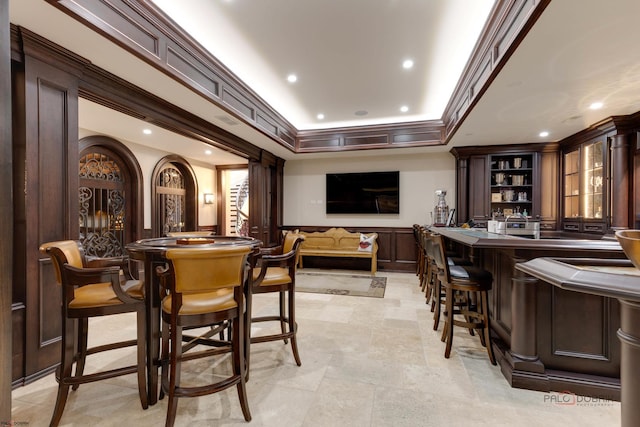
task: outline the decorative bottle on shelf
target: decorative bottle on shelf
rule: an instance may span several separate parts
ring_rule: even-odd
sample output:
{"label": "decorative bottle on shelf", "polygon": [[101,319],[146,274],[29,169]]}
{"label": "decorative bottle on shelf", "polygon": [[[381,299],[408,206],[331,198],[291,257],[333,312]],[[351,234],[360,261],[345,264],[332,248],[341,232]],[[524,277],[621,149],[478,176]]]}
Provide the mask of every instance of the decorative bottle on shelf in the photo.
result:
{"label": "decorative bottle on shelf", "polygon": [[448,219],[449,209],[447,203],[445,199],[446,194],[446,190],[436,190],[435,194],[438,198],[436,205],[434,209],[434,216],[433,218],[435,226],[445,226]]}

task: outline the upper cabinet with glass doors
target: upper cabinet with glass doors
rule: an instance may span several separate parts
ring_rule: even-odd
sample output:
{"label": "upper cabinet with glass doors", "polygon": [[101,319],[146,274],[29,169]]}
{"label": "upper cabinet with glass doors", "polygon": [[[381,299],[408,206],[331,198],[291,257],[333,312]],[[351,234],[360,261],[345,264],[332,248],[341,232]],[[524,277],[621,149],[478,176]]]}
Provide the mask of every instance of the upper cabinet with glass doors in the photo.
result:
{"label": "upper cabinet with glass doors", "polygon": [[579,145],[575,149],[564,154],[564,191],[563,195],[564,207],[564,214],[563,229],[567,231],[602,232],[606,230],[607,209],[605,185],[606,177],[606,138],[602,137]]}

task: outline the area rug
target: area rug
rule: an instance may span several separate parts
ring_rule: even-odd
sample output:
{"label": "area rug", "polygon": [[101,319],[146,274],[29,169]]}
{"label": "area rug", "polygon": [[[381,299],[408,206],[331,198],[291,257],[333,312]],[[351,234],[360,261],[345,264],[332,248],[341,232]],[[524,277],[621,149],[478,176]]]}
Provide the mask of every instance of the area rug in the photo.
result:
{"label": "area rug", "polygon": [[370,297],[383,298],[385,291],[387,278],[383,277],[358,274],[347,272],[325,272],[319,271],[309,272],[302,270],[298,270],[296,274],[296,291],[301,292]]}

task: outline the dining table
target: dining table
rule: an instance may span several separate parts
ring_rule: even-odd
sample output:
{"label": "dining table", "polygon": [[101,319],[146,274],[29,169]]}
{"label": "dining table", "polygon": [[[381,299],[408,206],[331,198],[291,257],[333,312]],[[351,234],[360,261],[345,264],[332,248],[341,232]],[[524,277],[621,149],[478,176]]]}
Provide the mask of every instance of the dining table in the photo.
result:
{"label": "dining table", "polygon": [[158,369],[160,365],[159,357],[161,332],[160,325],[160,305],[161,301],[160,290],[160,280],[155,271],[157,266],[165,266],[168,262],[164,256],[165,250],[173,248],[182,248],[186,249],[207,247],[244,246],[248,245],[253,249],[252,254],[258,254],[263,241],[250,237],[238,236],[222,236],[214,235],[206,237],[198,236],[181,235],[180,237],[166,237],[142,239],[128,244],[125,247],[129,254],[130,259],[142,262],[144,267],[144,289],[146,313],[146,365],[148,401],[149,405],[154,405],[158,399]]}

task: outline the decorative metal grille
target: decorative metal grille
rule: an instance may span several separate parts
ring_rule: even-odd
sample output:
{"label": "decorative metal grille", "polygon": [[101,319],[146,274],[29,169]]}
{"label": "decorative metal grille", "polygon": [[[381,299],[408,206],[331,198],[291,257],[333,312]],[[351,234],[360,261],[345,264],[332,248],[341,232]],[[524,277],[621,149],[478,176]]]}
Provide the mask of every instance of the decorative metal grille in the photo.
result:
{"label": "decorative metal grille", "polygon": [[178,231],[184,231],[185,221],[185,207],[186,189],[184,177],[180,171],[173,167],[169,166],[160,172],[158,176],[157,190],[159,205],[160,222],[163,235],[169,232]]}
{"label": "decorative metal grille", "polygon": [[85,252],[88,256],[107,257],[124,255],[125,225],[126,212],[124,188],[124,182],[120,168],[117,163],[106,154],[98,153],[90,153],[80,158],[79,167],[80,184],[79,191],[79,216],[80,236]]}

